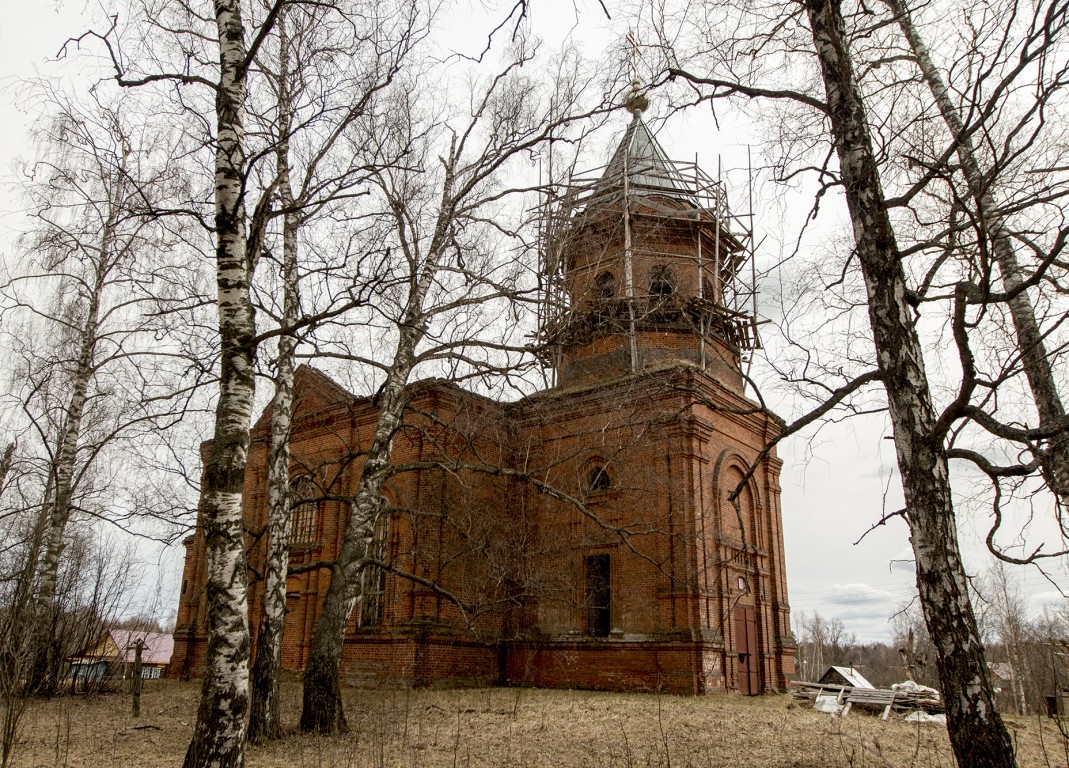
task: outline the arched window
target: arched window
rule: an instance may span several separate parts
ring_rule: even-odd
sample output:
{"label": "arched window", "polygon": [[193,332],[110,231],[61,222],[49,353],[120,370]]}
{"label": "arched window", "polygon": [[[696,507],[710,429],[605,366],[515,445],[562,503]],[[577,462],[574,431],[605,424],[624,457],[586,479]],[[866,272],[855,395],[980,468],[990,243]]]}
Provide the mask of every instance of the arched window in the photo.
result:
{"label": "arched window", "polygon": [[733,466],[725,475],[722,491],[721,513],[723,530],[731,537],[742,540],[747,548],[762,545],[761,531],[757,518],[757,506],[750,483],[745,484],[734,502],[728,498],[735,491],[744,476],[742,470]]}
{"label": "arched window", "polygon": [[291,545],[306,544],[316,541],[317,532],[317,521],[319,504],[316,500],[321,494],[312,478],[307,475],[302,475],[292,479],[290,488],[291,508],[291,522],[289,542]]}
{"label": "arched window", "polygon": [[[378,626],[382,624],[385,607],[386,573],[382,568],[370,564],[361,573],[361,584],[358,615],[359,626],[364,627]],[[372,539],[369,543],[368,558],[385,562],[388,557],[388,542],[390,513],[389,508],[385,508],[379,514],[374,526]]]}
{"label": "arched window", "polygon": [[672,274],[669,268],[664,265],[656,265],[650,271],[650,283],[649,292],[650,296],[662,299],[672,296],[675,292],[675,288]]}
{"label": "arched window", "polygon": [[592,286],[592,296],[595,301],[604,301],[611,300],[615,295],[615,275],[610,271],[603,271],[595,277]]}
{"label": "arched window", "polygon": [[600,464],[591,468],[587,475],[586,485],[589,492],[595,492],[604,491],[610,489],[612,485],[611,477],[607,466]]}

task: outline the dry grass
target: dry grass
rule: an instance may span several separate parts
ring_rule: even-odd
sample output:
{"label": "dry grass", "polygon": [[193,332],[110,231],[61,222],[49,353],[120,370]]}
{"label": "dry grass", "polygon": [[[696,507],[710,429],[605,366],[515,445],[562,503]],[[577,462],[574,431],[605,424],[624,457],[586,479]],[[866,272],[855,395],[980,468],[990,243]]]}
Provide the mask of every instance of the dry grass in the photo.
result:
{"label": "dry grass", "polygon": [[[794,704],[786,697],[717,696],[702,698],[521,689],[420,690],[348,690],[349,733],[342,737],[321,737],[293,734],[277,744],[249,748],[249,767],[318,768],[322,766],[421,768],[487,766],[646,768],[733,767],[832,768],[838,766],[948,766],[954,766],[944,727],[888,722],[856,711],[841,721]],[[146,686],[140,721],[129,717],[129,697],[117,694],[34,702],[26,713],[16,765],[20,766],[129,767],[179,766],[192,730],[198,686],[166,681]],[[1067,766],[1060,738],[1049,720],[1011,719],[1022,766]],[[300,692],[297,684],[286,684],[284,722],[296,724]]]}

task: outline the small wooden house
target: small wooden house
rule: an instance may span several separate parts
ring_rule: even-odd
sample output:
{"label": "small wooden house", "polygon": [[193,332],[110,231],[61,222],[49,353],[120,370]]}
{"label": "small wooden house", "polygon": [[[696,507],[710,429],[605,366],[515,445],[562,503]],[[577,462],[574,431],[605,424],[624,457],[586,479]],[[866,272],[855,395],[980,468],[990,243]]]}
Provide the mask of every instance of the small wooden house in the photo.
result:
{"label": "small wooden house", "polygon": [[126,679],[132,676],[137,643],[142,643],[141,674],[142,679],[159,679],[170,660],[174,646],[173,635],[146,631],[112,629],[106,630],[95,644],[79,655],[71,657],[69,675],[76,684],[81,681],[86,683],[111,679]]}

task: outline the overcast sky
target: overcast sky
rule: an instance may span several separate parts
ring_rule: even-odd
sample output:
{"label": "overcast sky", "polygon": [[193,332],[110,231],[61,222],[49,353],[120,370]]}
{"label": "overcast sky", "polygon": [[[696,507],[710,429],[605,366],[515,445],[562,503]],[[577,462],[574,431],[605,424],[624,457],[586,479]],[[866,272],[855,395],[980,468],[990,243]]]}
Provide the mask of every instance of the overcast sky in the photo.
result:
{"label": "overcast sky", "polygon": [[[825,426],[817,433],[790,440],[779,451],[784,463],[782,500],[791,611],[815,612],[839,619],[862,640],[888,640],[891,616],[913,594],[913,572],[906,525],[895,519],[854,544],[885,513],[902,507],[893,447],[882,418],[870,417],[843,425]],[[25,130],[34,116],[33,105],[20,101],[17,83],[22,78],[59,73],[64,77],[77,78],[76,68],[52,60],[64,41],[87,27],[81,4],[0,0],[0,168],[7,182],[0,194],[0,252],[9,258],[20,224],[8,183],[15,159],[31,155]],[[722,121],[719,129],[707,112],[698,112],[683,120],[670,121],[660,132],[660,139],[671,157],[692,159],[697,152],[707,171],[714,173],[719,153],[731,180],[736,211],[745,201],[746,136]],[[168,612],[176,606],[183,548],[177,545],[166,552],[145,549],[145,594],[153,594],[160,583],[159,604]],[[986,567],[990,560],[981,545],[986,519],[982,513],[962,513],[962,541],[968,565],[974,573]],[[588,46],[598,46],[614,39],[595,3],[579,7]],[[1034,611],[1061,597],[1034,569],[1018,575],[1030,595]],[[567,1],[555,6],[541,0],[531,4],[538,24],[575,19],[574,5]],[[825,204],[824,228],[842,234],[842,206]],[[457,15],[457,28],[468,25],[467,15]],[[793,204],[801,211],[809,205],[805,199]],[[656,93],[651,114],[656,115]]]}

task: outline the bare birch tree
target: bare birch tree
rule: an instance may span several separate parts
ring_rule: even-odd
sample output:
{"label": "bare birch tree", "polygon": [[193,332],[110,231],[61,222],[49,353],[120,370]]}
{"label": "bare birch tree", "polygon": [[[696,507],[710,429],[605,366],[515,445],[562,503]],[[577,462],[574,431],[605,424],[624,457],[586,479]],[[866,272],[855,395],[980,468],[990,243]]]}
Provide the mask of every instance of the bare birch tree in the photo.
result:
{"label": "bare birch tree", "polygon": [[[702,89],[698,101],[728,96],[756,100],[776,116],[778,149],[775,170],[782,179],[812,169],[821,185],[814,216],[826,192],[841,186],[850,212],[857,270],[849,263],[828,278],[824,290],[850,283],[826,308],[829,313],[867,312],[872,340],[852,334],[838,341],[824,332],[829,350],[808,356],[795,381],[819,387],[819,408],[784,428],[784,436],[839,407],[868,410],[880,404],[854,397],[875,380],[883,384],[907,506],[881,520],[901,515],[910,525],[922,608],[935,651],[956,754],[960,765],[1013,765],[1013,747],[996,712],[958,546],[948,458],[970,459],[996,479],[1030,474],[1039,466],[1056,494],[1059,480],[1049,460],[1063,427],[1056,413],[1045,418],[1048,428],[1021,429],[996,412],[1000,393],[1050,331],[1039,331],[1030,339],[1017,328],[1020,351],[991,349],[979,329],[993,309],[1042,284],[1058,290],[1052,271],[1060,262],[1063,228],[1037,237],[1042,207],[1062,198],[1062,180],[1045,178],[1045,193],[1016,195],[1013,208],[988,196],[982,211],[977,197],[999,187],[997,179],[1031,152],[1042,162],[1053,156],[1038,142],[1050,96],[1062,87],[1061,69],[1014,68],[1016,51],[1024,62],[1041,45],[1052,51],[1061,35],[1061,10],[1048,3],[1018,24],[1011,13],[995,42],[1006,45],[1001,58],[960,70],[995,83],[987,95],[982,80],[958,91],[987,98],[969,105],[976,122],[944,139],[933,139],[928,111],[932,94],[920,95],[898,68],[902,60],[887,37],[888,21],[859,8],[850,14],[849,34],[839,4],[813,1],[788,9],[753,7],[737,38],[711,54],[719,64],[708,76],[698,76],[671,62],[671,73]],[[983,268],[987,244],[999,233],[1019,232],[1035,263],[1014,287],[1007,287],[1008,261],[1002,267],[1003,291],[996,289]],[[927,367],[920,319],[934,315],[946,322],[962,377],[945,385],[940,380],[944,361],[935,359],[935,379]],[[952,185],[965,138],[980,132],[999,162],[966,183],[964,196]],[[1015,445],[1005,455],[1022,449],[1035,458],[1011,467],[991,458],[990,442],[967,429],[971,423]],[[1008,92],[1025,82],[1037,94],[1031,113],[1028,104],[1008,106]],[[1005,513],[996,481],[989,544],[998,552],[996,537]],[[867,355],[858,353],[861,344],[873,346],[877,378],[867,369]],[[1057,546],[1030,551],[1017,560],[1030,560],[1061,551]],[[887,174],[900,194],[886,195],[881,184]],[[940,215],[932,226],[932,210],[957,210],[959,217]],[[778,76],[777,67],[793,67],[791,84]],[[794,56],[805,48],[815,51],[815,59]],[[965,230],[984,233],[968,241],[960,236]],[[1011,230],[1009,214],[1026,223]],[[971,433],[981,448],[964,445]],[[1057,202],[1049,219],[1058,222]],[[1058,328],[1058,313],[1047,328]],[[951,186],[949,196],[935,186]]]}
{"label": "bare birch tree", "polygon": [[[147,34],[140,40],[123,39],[116,28],[94,36],[103,42],[113,63],[117,83],[122,87],[175,86],[181,118],[199,121],[203,93],[211,95],[213,119],[203,123],[214,156],[213,215],[207,228],[214,240],[219,358],[219,397],[216,404],[214,435],[202,475],[200,519],[207,546],[208,654],[196,729],[186,759],[186,766],[242,765],[246,727],[250,642],[247,609],[247,582],[242,499],[255,385],[257,347],[269,337],[291,335],[297,328],[289,325],[257,336],[252,295],[255,264],[261,258],[278,177],[261,169],[275,153],[275,130],[251,139],[246,127],[253,67],[284,7],[301,3],[278,0],[254,8],[237,0],[220,0],[212,3],[181,3],[158,8],[144,2],[139,9]],[[293,203],[306,209],[331,198],[331,192],[352,184],[351,172],[344,180],[310,173],[306,178],[309,187],[293,195]],[[321,61],[331,63],[340,53],[328,46],[300,64],[301,72]],[[352,7],[346,3],[329,3],[320,7],[327,15]],[[257,10],[253,32],[246,38],[246,24]],[[346,104],[342,112],[358,115],[360,110]],[[325,314],[338,315],[345,309],[336,307]],[[330,166],[319,162],[319,171]]]}
{"label": "bare birch tree", "polygon": [[[185,768],[243,766],[248,696],[249,634],[243,524],[242,494],[255,386],[255,325],[249,290],[256,248],[250,248],[246,206],[247,161],[244,130],[247,77],[253,54],[246,43],[241,4],[236,0],[216,0],[214,6],[219,57],[218,79],[211,84],[215,92],[215,230],[217,302],[220,349],[219,393],[211,452],[204,466],[200,513],[208,544],[209,650],[195,729],[184,763]],[[266,22],[256,39],[257,45],[270,29]],[[271,10],[277,14],[281,1]]]}
{"label": "bare birch tree", "polygon": [[[956,104],[919,31],[913,23],[907,3],[902,0],[884,0],[893,13],[950,134],[973,205],[972,217],[990,243],[991,258],[1001,274],[1003,288],[1024,370],[1039,417],[1038,429],[1047,439],[1047,448],[1035,450],[1035,454],[1047,483],[1063,506],[1069,506],[1069,425],[1051,366],[1046,343],[1029,296],[1030,276],[1018,258],[1013,240],[1013,228],[998,198],[1005,196],[1000,188],[1005,182],[996,168],[984,167],[973,136],[979,133],[983,139],[984,119],[992,102],[970,105],[971,125],[964,124],[961,106]],[[1014,68],[1020,71],[1028,70],[1052,51],[1067,24],[1066,7],[1058,2],[1037,7],[1026,45],[1020,51]],[[1041,82],[1037,94],[1037,107],[1041,107],[1062,89],[1056,75]]]}
{"label": "bare birch tree", "polygon": [[379,367],[384,377],[375,397],[379,415],[373,437],[363,453],[360,483],[350,503],[350,514],[339,556],[331,566],[332,577],[317,620],[305,676],[301,730],[331,732],[345,728],[338,671],[346,629],[360,594],[362,572],[375,565],[374,532],[384,513],[383,488],[391,473],[391,447],[410,395],[406,385],[419,365],[445,367],[454,381],[484,375],[490,370],[510,367],[523,351],[523,344],[508,339],[508,332],[492,320],[493,307],[507,309],[508,302],[534,299],[534,285],[524,288],[511,261],[495,262],[508,246],[524,247],[521,222],[505,220],[502,204],[521,195],[525,188],[511,185],[507,177],[529,153],[565,136],[582,115],[595,83],[593,72],[583,72],[574,53],[563,56],[540,84],[530,72],[537,50],[521,38],[506,55],[502,69],[490,77],[477,79],[460,114],[452,117],[427,116],[420,104],[423,94],[414,77],[388,110],[369,117],[365,128],[382,149],[407,161],[375,173],[376,200],[389,225],[385,235],[396,256],[375,323],[386,323],[392,338],[392,351],[381,361],[337,347],[319,353],[357,360]]}
{"label": "bare birch tree", "polygon": [[[317,314],[315,307],[301,312],[298,290],[298,243],[300,231],[324,213],[346,204],[370,171],[352,160],[364,159],[345,142],[354,138],[353,126],[379,92],[388,87],[402,65],[417,33],[415,7],[401,4],[391,13],[381,8],[366,20],[372,28],[359,30],[357,17],[338,13],[331,30],[327,11],[297,7],[284,9],[276,23],[277,44],[261,52],[262,70],[275,96],[275,187],[281,219],[281,306],[274,372],[268,475],[268,533],[263,614],[252,671],[249,741],[271,740],[280,736],[279,703],[282,639],[285,620],[292,505],[301,503],[291,493],[290,425],[292,417],[295,355],[299,341],[298,321],[307,333],[319,318],[339,315],[341,311],[333,302]],[[337,72],[313,61],[316,50],[332,50],[343,63]],[[364,301],[362,277],[348,278],[348,307]],[[295,170],[290,144],[298,144],[300,162]],[[337,162],[333,154],[347,154],[349,162]],[[332,277],[320,269],[320,284]],[[300,130],[315,125],[316,131]],[[294,185],[293,172],[300,173]],[[301,69],[302,62],[314,65]]]}
{"label": "bare birch tree", "polygon": [[1028,706],[1025,683],[1035,678],[1028,666],[1027,647],[1030,635],[1025,603],[1019,586],[1003,561],[997,559],[979,588],[990,603],[993,624],[1011,671],[1010,685],[1017,715],[1028,715]]}
{"label": "bare birch tree", "polygon": [[267,213],[267,199],[249,215],[249,157],[245,125],[249,74],[253,61],[285,2],[278,0],[270,4],[250,40],[246,36],[247,9],[239,0],[217,0],[210,4],[181,3],[169,8],[141,8],[148,35],[132,52],[123,49],[117,28],[95,35],[105,46],[113,63],[116,83],[127,88],[172,84],[207,88],[214,102],[209,144],[213,152],[213,213],[209,230],[214,241],[219,358],[219,395],[216,402],[214,435],[202,475],[199,516],[205,535],[208,555],[209,649],[194,734],[184,762],[185,766],[243,766],[248,707],[249,637],[242,499],[255,385],[256,334],[250,287]]}
{"label": "bare birch tree", "polygon": [[[55,691],[62,661],[52,653],[57,579],[72,515],[86,512],[85,495],[99,485],[103,463],[118,443],[146,435],[175,416],[165,396],[166,355],[146,344],[161,328],[151,317],[159,304],[152,291],[168,268],[157,256],[174,238],[145,212],[157,196],[173,192],[176,182],[164,135],[155,136],[156,146],[147,150],[139,144],[148,135],[129,118],[121,100],[110,104],[97,99],[82,105],[44,86],[36,86],[48,110],[40,122],[38,157],[28,166],[25,184],[30,226],[21,243],[28,257],[3,288],[6,351],[16,372],[8,397],[19,413],[12,418],[25,426],[25,447],[39,452],[40,505],[45,523],[28,563],[36,589],[37,654],[31,687],[47,694]],[[120,488],[110,488],[117,508]]]}

